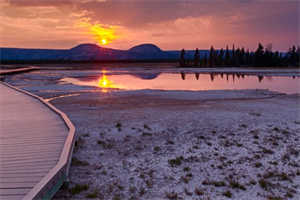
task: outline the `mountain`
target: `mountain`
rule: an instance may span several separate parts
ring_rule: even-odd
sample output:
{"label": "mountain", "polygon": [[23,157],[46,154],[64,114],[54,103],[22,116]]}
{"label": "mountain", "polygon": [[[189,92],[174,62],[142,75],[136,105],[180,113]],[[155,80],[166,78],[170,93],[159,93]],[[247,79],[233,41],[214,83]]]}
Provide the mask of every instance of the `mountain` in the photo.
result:
{"label": "mountain", "polygon": [[140,44],[142,45],[138,45],[133,47],[129,49],[129,52],[136,53],[144,53],[151,54],[162,53],[162,50],[158,47],[156,45],[150,44]]}
{"label": "mountain", "polygon": [[149,80],[154,79],[160,75],[162,73],[159,72],[155,73],[134,73],[130,75],[137,77],[141,79],[144,79]]}
{"label": "mountain", "polygon": [[[9,63],[52,62],[84,62],[107,61],[174,61],[178,60],[180,55],[180,51],[164,51],[160,49],[160,48],[153,44],[143,44],[135,46],[127,50],[121,50],[101,47],[95,44],[81,44],[77,46],[70,49],[63,50],[49,49],[32,49],[10,48],[0,48],[0,59],[1,63]],[[193,59],[194,51],[186,51],[186,59]],[[205,50],[200,50],[200,56],[205,55],[203,54],[209,52]]]}

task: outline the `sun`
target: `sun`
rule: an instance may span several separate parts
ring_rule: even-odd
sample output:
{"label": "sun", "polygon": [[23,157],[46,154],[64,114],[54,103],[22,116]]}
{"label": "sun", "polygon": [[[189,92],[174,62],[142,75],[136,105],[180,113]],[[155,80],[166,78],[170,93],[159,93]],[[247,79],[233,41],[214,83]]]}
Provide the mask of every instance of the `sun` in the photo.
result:
{"label": "sun", "polygon": [[107,40],[106,39],[102,39],[101,42],[103,45],[107,44]]}
{"label": "sun", "polygon": [[102,26],[98,24],[97,24],[90,26],[90,32],[94,37],[95,40],[101,45],[105,45],[109,44],[117,38],[114,27],[108,27]]}

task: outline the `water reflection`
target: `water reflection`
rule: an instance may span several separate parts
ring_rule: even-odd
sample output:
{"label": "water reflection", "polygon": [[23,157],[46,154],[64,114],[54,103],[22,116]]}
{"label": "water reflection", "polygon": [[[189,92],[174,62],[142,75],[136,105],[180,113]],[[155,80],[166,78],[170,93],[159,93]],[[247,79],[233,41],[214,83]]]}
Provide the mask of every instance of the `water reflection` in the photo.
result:
{"label": "water reflection", "polygon": [[256,76],[258,77],[258,81],[261,82],[263,80],[264,76],[260,75]]}
{"label": "water reflection", "polygon": [[157,78],[161,73],[159,72],[157,73],[136,73],[132,74],[132,75],[142,79],[146,79],[149,80]]}
{"label": "water reflection", "polygon": [[183,72],[181,72],[181,76],[182,80],[185,80],[185,73]]}
{"label": "water reflection", "polygon": [[210,79],[213,83],[214,79],[214,74],[212,72],[210,75]]}
{"label": "water reflection", "polygon": [[114,89],[136,90],[145,89],[172,90],[193,90],[195,91],[200,90],[247,89],[268,89],[276,91],[291,93],[291,92],[298,93],[300,92],[300,84],[298,76],[282,77],[275,76],[275,77],[259,75],[252,75],[240,73],[229,73],[225,72],[221,73],[201,73],[201,77],[199,72],[193,73],[187,73],[183,71],[179,73],[151,73],[147,72],[137,73],[129,73],[117,74],[107,73],[106,71],[102,71],[99,75],[83,76],[80,78],[73,78],[69,77],[60,80],[63,83],[70,83],[75,85],[88,86],[92,86],[100,88],[102,92],[108,92]]}
{"label": "water reflection", "polygon": [[[246,74],[236,73],[226,73],[226,79],[228,82],[231,75],[232,79],[232,82],[235,82],[236,78],[239,79],[241,79],[239,78],[245,79]],[[212,82],[215,80],[216,76],[217,78],[220,74],[220,78],[223,79],[224,77],[224,73],[209,73],[211,83]],[[181,78],[182,80],[186,80],[186,74],[188,74],[189,73],[181,72],[180,71]],[[257,75],[258,80],[259,84],[265,77],[263,75]],[[196,72],[195,73],[195,79],[198,80],[199,80],[200,73]],[[273,77],[271,76],[267,76],[266,78],[270,81],[274,80],[273,79]],[[294,79],[297,77],[295,76],[290,77],[293,79]],[[252,76],[254,76],[253,74]]]}

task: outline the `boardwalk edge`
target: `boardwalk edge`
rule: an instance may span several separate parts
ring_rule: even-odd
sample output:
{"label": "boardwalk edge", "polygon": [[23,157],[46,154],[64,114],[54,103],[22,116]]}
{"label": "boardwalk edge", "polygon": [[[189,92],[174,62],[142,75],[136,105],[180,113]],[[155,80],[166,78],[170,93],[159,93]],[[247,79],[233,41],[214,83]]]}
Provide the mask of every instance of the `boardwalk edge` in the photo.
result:
{"label": "boardwalk edge", "polygon": [[55,167],[51,169],[45,177],[43,177],[41,181],[35,185],[31,191],[23,198],[23,200],[40,199],[51,199],[55,194],[63,183],[68,178],[70,165],[71,163],[73,150],[75,142],[75,127],[65,113],[61,111],[48,102],[42,98],[29,92],[13,86],[4,82],[0,82],[10,88],[39,100],[40,102],[46,106],[61,118],[67,127],[69,131],[68,135],[58,162]]}

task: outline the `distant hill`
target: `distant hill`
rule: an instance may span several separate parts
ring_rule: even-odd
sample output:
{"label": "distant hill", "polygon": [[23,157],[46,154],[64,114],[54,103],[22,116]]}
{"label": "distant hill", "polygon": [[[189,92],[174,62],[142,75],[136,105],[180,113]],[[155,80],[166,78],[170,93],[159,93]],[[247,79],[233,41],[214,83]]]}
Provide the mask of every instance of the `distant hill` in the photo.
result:
{"label": "distant hill", "polygon": [[[55,62],[82,62],[113,61],[177,61],[180,56],[180,51],[164,51],[160,49],[160,48],[153,44],[144,44],[138,45],[133,47],[128,50],[121,50],[101,47],[95,44],[81,44],[77,46],[70,49],[63,50],[49,49],[32,49],[10,48],[0,48],[0,59],[1,63],[32,63]],[[193,59],[194,51],[186,51],[186,59]],[[200,56],[202,57],[205,53],[208,54],[208,50],[200,50]]]}

